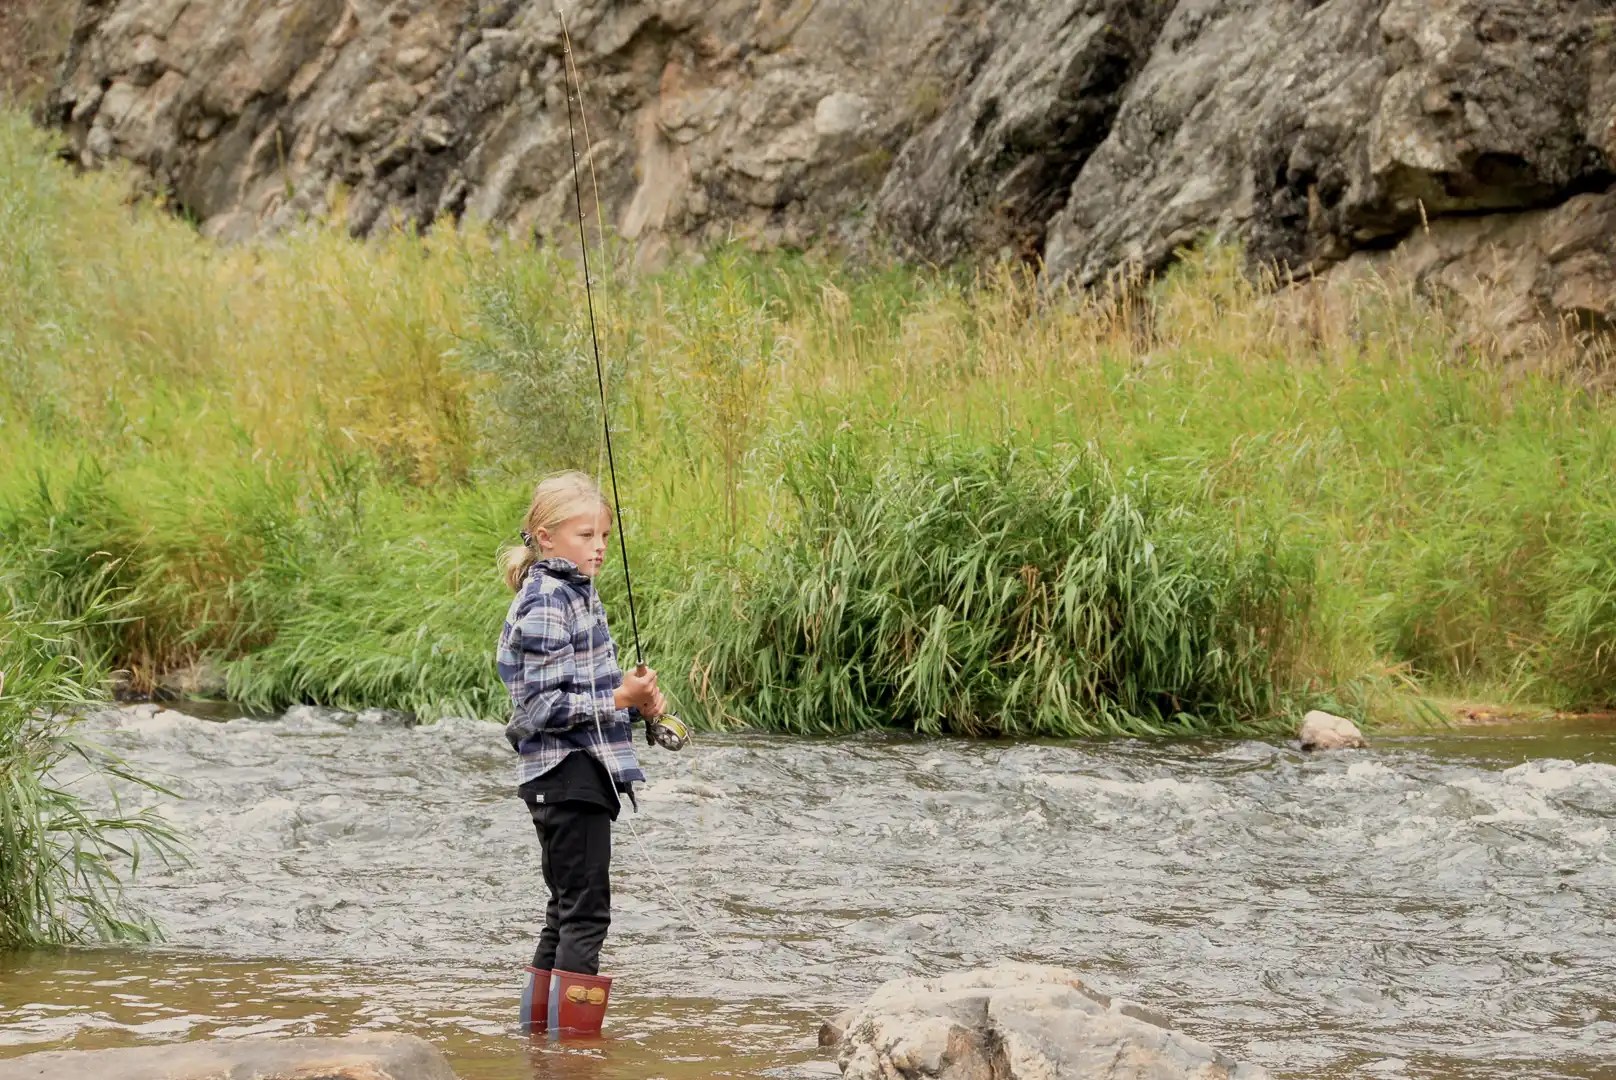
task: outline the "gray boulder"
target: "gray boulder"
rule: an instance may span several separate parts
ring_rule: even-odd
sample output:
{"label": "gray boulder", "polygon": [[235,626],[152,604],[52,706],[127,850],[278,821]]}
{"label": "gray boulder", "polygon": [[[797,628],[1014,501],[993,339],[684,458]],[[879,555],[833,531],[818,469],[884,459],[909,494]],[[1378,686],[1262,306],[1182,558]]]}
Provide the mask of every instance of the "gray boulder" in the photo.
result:
{"label": "gray boulder", "polygon": [[1541,207],[1611,183],[1611,112],[1604,5],[1571,3],[1546,6],[1512,0],[1206,0],[1176,4],[1144,68],[1132,82],[1105,142],[1092,153],[1049,232],[1049,269],[1091,283],[1125,262],[1159,267],[1181,246],[1211,232],[1242,237],[1253,257],[1303,271],[1327,265],[1360,248],[1386,248],[1437,218]]}
{"label": "gray boulder", "polygon": [[454,1075],[442,1054],[423,1039],[403,1034],[363,1033],[340,1038],[236,1039],[114,1049],[40,1052],[0,1061],[0,1080],[83,1080],[90,1077],[116,1077],[120,1080],[369,1080],[454,1080]]}
{"label": "gray boulder", "polygon": [[1132,1003],[1112,999],[1089,988],[1070,970],[1035,965],[1009,964],[930,979],[904,978],[883,985],[862,1005],[824,1027],[820,1042],[837,1046],[840,1069],[847,1080],[1080,1080],[1258,1080],[1268,1075],[1259,1068],[1237,1064],[1209,1046],[1171,1029],[1164,1019]]}
{"label": "gray boulder", "polygon": [[1133,78],[1145,64],[1173,5],[1122,0],[1058,0],[1044,4],[1005,3],[989,5],[982,15],[981,61],[970,81],[906,143],[884,180],[876,205],[883,227],[908,248],[932,260],[968,259],[982,252],[1027,257],[1042,252],[1049,223],[1071,196],[1072,186],[1091,153],[1106,140]]}

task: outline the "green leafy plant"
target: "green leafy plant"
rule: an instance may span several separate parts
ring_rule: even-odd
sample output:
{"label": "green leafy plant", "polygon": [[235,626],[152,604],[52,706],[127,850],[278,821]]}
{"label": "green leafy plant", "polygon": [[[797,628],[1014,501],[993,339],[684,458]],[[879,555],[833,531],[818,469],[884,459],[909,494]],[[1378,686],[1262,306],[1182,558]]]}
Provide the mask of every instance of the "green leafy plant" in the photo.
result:
{"label": "green leafy plant", "polygon": [[[122,880],[138,871],[142,858],[153,853],[168,859],[180,855],[178,836],[150,809],[129,812],[119,803],[119,784],[169,795],[162,786],[133,772],[122,760],[85,740],[80,730],[84,710],[100,701],[101,669],[81,659],[86,623],[116,617],[117,605],[113,594],[99,595],[79,619],[48,619],[16,595],[17,580],[0,570],[0,599],[8,605],[0,622],[0,949],[113,940],[152,940],[159,930],[151,921],[129,910],[122,897]],[[89,785],[106,784],[103,798],[88,799]]]}

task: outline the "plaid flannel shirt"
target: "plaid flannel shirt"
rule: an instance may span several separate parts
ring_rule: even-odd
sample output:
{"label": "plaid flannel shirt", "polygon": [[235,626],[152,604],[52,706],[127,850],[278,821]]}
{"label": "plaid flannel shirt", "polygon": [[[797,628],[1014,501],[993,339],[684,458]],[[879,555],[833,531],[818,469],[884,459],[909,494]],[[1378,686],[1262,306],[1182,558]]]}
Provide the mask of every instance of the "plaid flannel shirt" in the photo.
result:
{"label": "plaid flannel shirt", "polygon": [[507,739],[519,755],[518,785],[551,771],[570,753],[580,749],[599,759],[620,789],[645,778],[634,751],[631,726],[635,714],[614,707],[614,692],[623,683],[614,644],[591,580],[565,559],[548,559],[535,562],[510,606],[498,643],[497,668],[512,697],[513,715],[506,729]]}

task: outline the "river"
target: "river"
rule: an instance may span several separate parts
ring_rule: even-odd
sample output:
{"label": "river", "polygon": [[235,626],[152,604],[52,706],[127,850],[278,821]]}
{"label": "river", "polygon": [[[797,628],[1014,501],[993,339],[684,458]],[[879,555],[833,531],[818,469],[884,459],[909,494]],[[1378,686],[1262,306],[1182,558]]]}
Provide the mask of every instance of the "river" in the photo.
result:
{"label": "river", "polygon": [[755,735],[699,736],[683,753],[649,752],[641,813],[616,827],[615,921],[602,970],[617,977],[606,1041],[557,1047],[525,1038],[513,1024],[520,977],[543,905],[535,836],[511,788],[512,759],[497,726],[454,720],[418,726],[306,707],[272,719],[194,716],[148,708],[105,713],[90,723],[96,739],[177,788],[163,812],[192,842],[190,866],[144,863],[130,896],[167,928],[164,946],[0,957],[0,1054],[250,1034],[339,1034],[362,1029],[408,1030],[439,1044],[465,1079],[836,1076],[834,1061],[814,1044],[819,1021],[894,975],[939,973],[1007,958],[1072,965],[1101,989],[1148,1002],[1190,1033],[1282,1077],[1616,1077],[1616,728],[1593,723],[1381,738],[1373,750],[1312,757],[1259,741],[1015,743],[864,737],[831,741]]}

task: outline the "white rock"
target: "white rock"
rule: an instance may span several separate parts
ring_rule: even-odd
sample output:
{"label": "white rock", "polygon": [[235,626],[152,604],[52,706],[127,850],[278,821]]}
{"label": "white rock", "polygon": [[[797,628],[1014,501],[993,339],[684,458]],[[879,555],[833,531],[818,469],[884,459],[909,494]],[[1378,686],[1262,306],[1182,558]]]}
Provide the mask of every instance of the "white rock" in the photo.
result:
{"label": "white rock", "polygon": [[965,1080],[988,1076],[1017,1080],[1262,1080],[1267,1074],[1259,1068],[1237,1064],[1217,1051],[1166,1026],[1164,1019],[1133,1003],[1110,998],[1087,987],[1076,973],[1059,968],[1022,964],[1008,964],[931,979],[898,979],[881,986],[865,1004],[824,1025],[819,1040],[838,1045],[841,1073],[851,1080],[886,1080],[897,1075],[918,1080]]}
{"label": "white rock", "polygon": [[1303,751],[1362,748],[1368,745],[1358,727],[1349,719],[1318,710],[1312,710],[1305,715],[1298,735]]}

